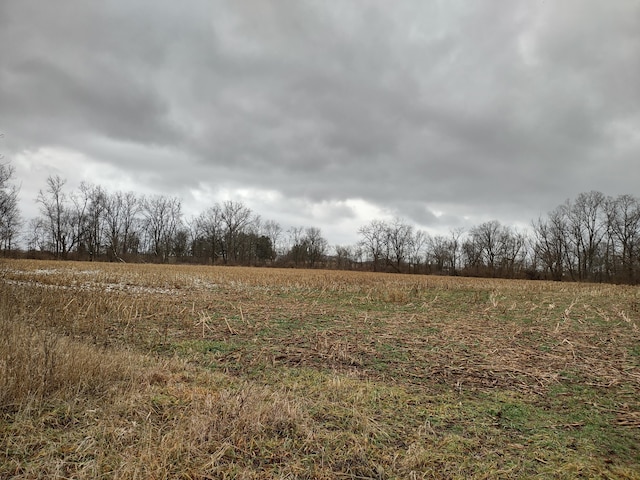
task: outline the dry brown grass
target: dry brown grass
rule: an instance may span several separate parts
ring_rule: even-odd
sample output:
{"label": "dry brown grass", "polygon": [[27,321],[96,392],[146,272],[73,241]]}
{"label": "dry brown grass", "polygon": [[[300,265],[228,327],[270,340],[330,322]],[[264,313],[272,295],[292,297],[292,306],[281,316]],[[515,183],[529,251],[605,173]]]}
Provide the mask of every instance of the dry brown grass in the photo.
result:
{"label": "dry brown grass", "polygon": [[52,399],[59,400],[69,400],[81,395],[99,395],[108,391],[115,382],[131,382],[133,378],[132,361],[129,355],[121,352],[108,355],[99,348],[56,333],[37,329],[25,322],[16,307],[15,291],[11,288],[4,288],[0,294],[0,408],[6,411],[17,411],[27,409],[41,409],[46,402]]}
{"label": "dry brown grass", "polygon": [[640,346],[640,292],[631,287],[293,270],[11,261],[0,266],[0,478],[623,478],[639,478]]}

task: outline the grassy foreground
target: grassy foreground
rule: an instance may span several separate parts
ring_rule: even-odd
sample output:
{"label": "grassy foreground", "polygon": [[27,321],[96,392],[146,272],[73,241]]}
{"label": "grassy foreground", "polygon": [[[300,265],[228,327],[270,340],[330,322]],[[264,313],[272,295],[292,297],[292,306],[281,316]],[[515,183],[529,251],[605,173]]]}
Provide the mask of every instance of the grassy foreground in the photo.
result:
{"label": "grassy foreground", "polygon": [[314,271],[144,265],[3,261],[0,265],[0,478],[243,479],[601,478],[622,479],[640,478],[640,291],[637,287]]}

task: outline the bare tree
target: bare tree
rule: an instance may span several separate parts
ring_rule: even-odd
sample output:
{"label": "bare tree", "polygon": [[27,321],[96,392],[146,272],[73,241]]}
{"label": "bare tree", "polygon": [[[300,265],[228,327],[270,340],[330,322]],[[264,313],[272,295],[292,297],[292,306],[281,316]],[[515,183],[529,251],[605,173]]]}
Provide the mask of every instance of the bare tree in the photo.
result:
{"label": "bare tree", "polygon": [[241,202],[227,201],[221,205],[221,219],[224,227],[223,244],[223,258],[226,263],[237,263],[240,252],[240,235],[244,230],[254,219],[253,212]]}
{"label": "bare tree", "polygon": [[[460,260],[462,245],[461,238],[465,230],[461,228],[458,228],[450,230],[449,236],[439,235],[428,239],[427,245],[428,252],[427,256],[437,272],[445,273],[455,275],[460,267]],[[467,252],[472,260],[475,258],[474,249],[469,246]]]}
{"label": "bare tree", "polygon": [[465,249],[468,258],[477,272],[481,265],[487,270],[487,274],[505,277],[513,277],[524,265],[526,239],[525,235],[512,230],[509,226],[504,226],[495,220],[473,227],[470,231],[470,237],[465,244]]}
{"label": "bare tree", "polygon": [[105,242],[107,194],[101,186],[83,183],[80,186],[80,194],[79,199],[75,202],[77,206],[84,205],[82,211],[85,213],[82,218],[78,218],[79,223],[84,219],[84,225],[82,229],[84,236],[80,241],[88,251],[91,260],[96,257],[98,257],[103,253],[102,249]]}
{"label": "bare tree", "polygon": [[20,227],[21,222],[18,204],[18,187],[11,183],[15,173],[15,169],[10,164],[0,164],[0,249],[7,251],[12,249],[13,243]]}
{"label": "bare tree", "polygon": [[504,227],[502,233],[502,238],[500,256],[500,275],[506,277],[513,277],[520,273],[524,268],[527,254],[526,250],[527,242],[527,238],[525,234],[517,231],[508,227]]}
{"label": "bare tree", "polygon": [[43,217],[36,217],[29,220],[28,230],[27,247],[29,251],[49,251],[51,246],[50,241],[49,230]]}
{"label": "bare tree", "polygon": [[301,266],[306,266],[310,268],[315,268],[319,266],[324,262],[328,247],[328,241],[322,236],[320,228],[310,227],[305,228],[299,227],[293,227],[288,230],[289,238],[289,250],[285,256],[288,261],[292,261],[296,267]]}
{"label": "bare tree", "polygon": [[201,251],[207,258],[209,263],[214,264],[218,257],[222,255],[224,225],[223,224],[222,211],[219,205],[217,204],[206,210],[197,217],[195,221],[195,227],[197,231],[197,249]]}
{"label": "bare tree", "polygon": [[401,219],[395,218],[386,228],[386,234],[387,250],[389,253],[389,263],[396,272],[400,272],[403,264],[410,254],[413,238],[413,227]]}
{"label": "bare tree", "polygon": [[422,230],[416,230],[410,243],[409,248],[409,256],[408,258],[414,273],[419,273],[422,263],[426,256],[425,249],[428,245],[430,240],[430,235]]}
{"label": "bare tree", "polygon": [[262,235],[268,237],[270,241],[273,253],[273,258],[270,260],[275,260],[276,256],[281,253],[281,247],[279,243],[283,230],[279,223],[272,220],[267,220],[262,226]]}
{"label": "bare tree", "polygon": [[544,268],[553,280],[559,281],[563,279],[566,264],[568,227],[564,208],[559,207],[548,214],[548,219],[544,220],[540,218],[533,223],[534,245],[534,255],[541,261]]}
{"label": "bare tree", "polygon": [[461,227],[450,229],[450,241],[452,257],[451,258],[451,270],[453,274],[456,274],[459,267],[459,260],[461,245],[461,238],[464,233],[464,229]]}
{"label": "bare tree", "polygon": [[150,252],[155,256],[166,262],[172,252],[172,243],[175,235],[182,225],[181,210],[181,203],[178,197],[169,197],[159,195],[143,199],[141,211],[144,218],[145,229],[149,243]]}
{"label": "bare tree", "polygon": [[[637,253],[640,249],[640,203],[637,198],[629,194],[607,199],[606,206],[607,225],[612,249],[610,262],[613,266],[615,277],[625,282],[635,284],[638,280],[637,271],[640,261]],[[615,271],[620,263],[620,272]]]}
{"label": "bare tree", "polygon": [[362,238],[358,243],[359,245],[372,262],[374,272],[379,270],[383,259],[386,263],[387,257],[387,225],[384,221],[376,220],[372,220],[369,224],[362,227],[357,231]]}
{"label": "bare tree", "polygon": [[323,237],[319,228],[313,227],[309,227],[305,229],[305,235],[303,239],[303,245],[306,247],[307,259],[311,268],[318,266],[324,259],[328,246],[327,240]]}
{"label": "bare tree", "polygon": [[105,204],[106,230],[106,240],[108,253],[111,257],[120,261],[124,261],[123,257],[131,253],[137,253],[138,247],[139,234],[136,230],[136,224],[140,223],[138,218],[141,208],[141,203],[133,192],[116,192],[107,196]]}
{"label": "bare tree", "polygon": [[502,225],[496,220],[482,223],[483,224],[473,227],[470,231],[470,237],[481,253],[481,257],[484,265],[494,272],[504,239]]}
{"label": "bare tree", "polygon": [[257,265],[259,260],[264,263],[272,253],[270,241],[267,237],[260,235],[261,225],[261,218],[257,215],[252,214],[249,221],[240,231],[237,236],[236,242],[236,254],[235,263],[246,265]]}
{"label": "bare tree", "polygon": [[461,253],[463,260],[464,268],[474,270],[476,275],[481,273],[481,269],[484,265],[483,258],[483,247],[478,237],[473,235],[469,235],[462,244],[461,249]]}
{"label": "bare tree", "polygon": [[606,232],[606,221],[603,217],[605,213],[604,208],[605,197],[601,192],[592,191],[588,193],[581,193],[573,203],[567,202],[565,208],[567,215],[569,227],[569,242],[575,262],[570,265],[573,272],[575,265],[575,271],[579,280],[594,279],[598,266],[598,251]]}
{"label": "bare tree", "polygon": [[436,235],[429,240],[429,258],[432,263],[436,273],[446,273],[453,262],[453,258],[451,239],[442,235]]}
{"label": "bare tree", "polygon": [[77,213],[73,207],[66,192],[64,190],[65,180],[56,175],[47,177],[47,189],[44,191],[40,190],[37,201],[40,205],[40,210],[43,217],[43,222],[48,230],[49,242],[49,248],[56,258],[65,258],[70,251],[76,246],[80,238],[81,230],[77,223],[78,222]]}
{"label": "bare tree", "polygon": [[306,261],[306,253],[302,245],[304,229],[303,227],[292,227],[287,230],[288,238],[288,251],[286,255],[288,259],[293,261],[295,266],[298,267],[302,263]]}
{"label": "bare tree", "polygon": [[77,191],[72,191],[69,196],[70,200],[69,206],[70,216],[70,223],[73,234],[74,242],[74,247],[79,256],[84,256],[88,253],[89,221],[89,213],[90,199],[88,190],[84,191],[81,184],[81,188]]}
{"label": "bare tree", "polygon": [[341,269],[351,269],[353,266],[354,257],[353,259],[353,251],[352,247],[343,245],[336,245],[334,248],[336,255],[336,268]]}

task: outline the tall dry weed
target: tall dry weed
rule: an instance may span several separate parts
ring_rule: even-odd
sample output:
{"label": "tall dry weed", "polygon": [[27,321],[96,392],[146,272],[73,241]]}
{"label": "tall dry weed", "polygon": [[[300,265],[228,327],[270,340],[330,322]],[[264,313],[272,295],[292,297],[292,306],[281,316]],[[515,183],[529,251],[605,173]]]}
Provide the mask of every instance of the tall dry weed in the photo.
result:
{"label": "tall dry weed", "polygon": [[29,407],[36,408],[51,399],[72,399],[79,395],[93,395],[105,392],[116,382],[131,380],[133,373],[127,353],[106,351],[64,336],[43,330],[39,330],[25,322],[16,306],[18,302],[12,289],[6,287],[0,294],[0,409],[10,411]]}

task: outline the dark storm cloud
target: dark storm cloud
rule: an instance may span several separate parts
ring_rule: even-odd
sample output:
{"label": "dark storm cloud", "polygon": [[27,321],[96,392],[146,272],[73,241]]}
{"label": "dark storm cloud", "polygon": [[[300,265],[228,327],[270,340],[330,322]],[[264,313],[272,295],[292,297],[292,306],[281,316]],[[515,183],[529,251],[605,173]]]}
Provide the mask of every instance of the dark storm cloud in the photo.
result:
{"label": "dark storm cloud", "polygon": [[[101,13],[92,11],[80,3],[62,2],[58,5],[29,2],[16,2],[3,7],[2,36],[6,47],[3,53],[2,70],[3,116],[6,122],[5,128],[16,132],[27,146],[66,142],[73,143],[73,136],[90,135],[106,136],[134,142],[145,142],[165,138],[170,131],[165,123],[166,103],[154,90],[148,77],[153,74],[141,65],[133,65],[126,55],[121,56],[104,41],[106,26],[96,20]],[[21,128],[33,133],[21,137]],[[117,23],[110,26],[115,33]]]}
{"label": "dark storm cloud", "polygon": [[359,216],[346,202],[359,199],[389,215],[400,214],[424,226],[456,225],[493,215],[504,223],[530,219],[584,190],[598,189],[608,194],[635,193],[640,147],[640,6],[636,1],[496,2],[404,2],[392,6],[387,2],[254,1],[174,2],[40,2],[15,0],[0,5],[0,40],[5,47],[0,65],[0,121],[9,155],[55,147],[71,150],[110,167],[147,189],[179,194],[223,191],[278,192],[269,208],[289,220],[292,206],[301,208],[299,222],[316,219],[324,225]]}

